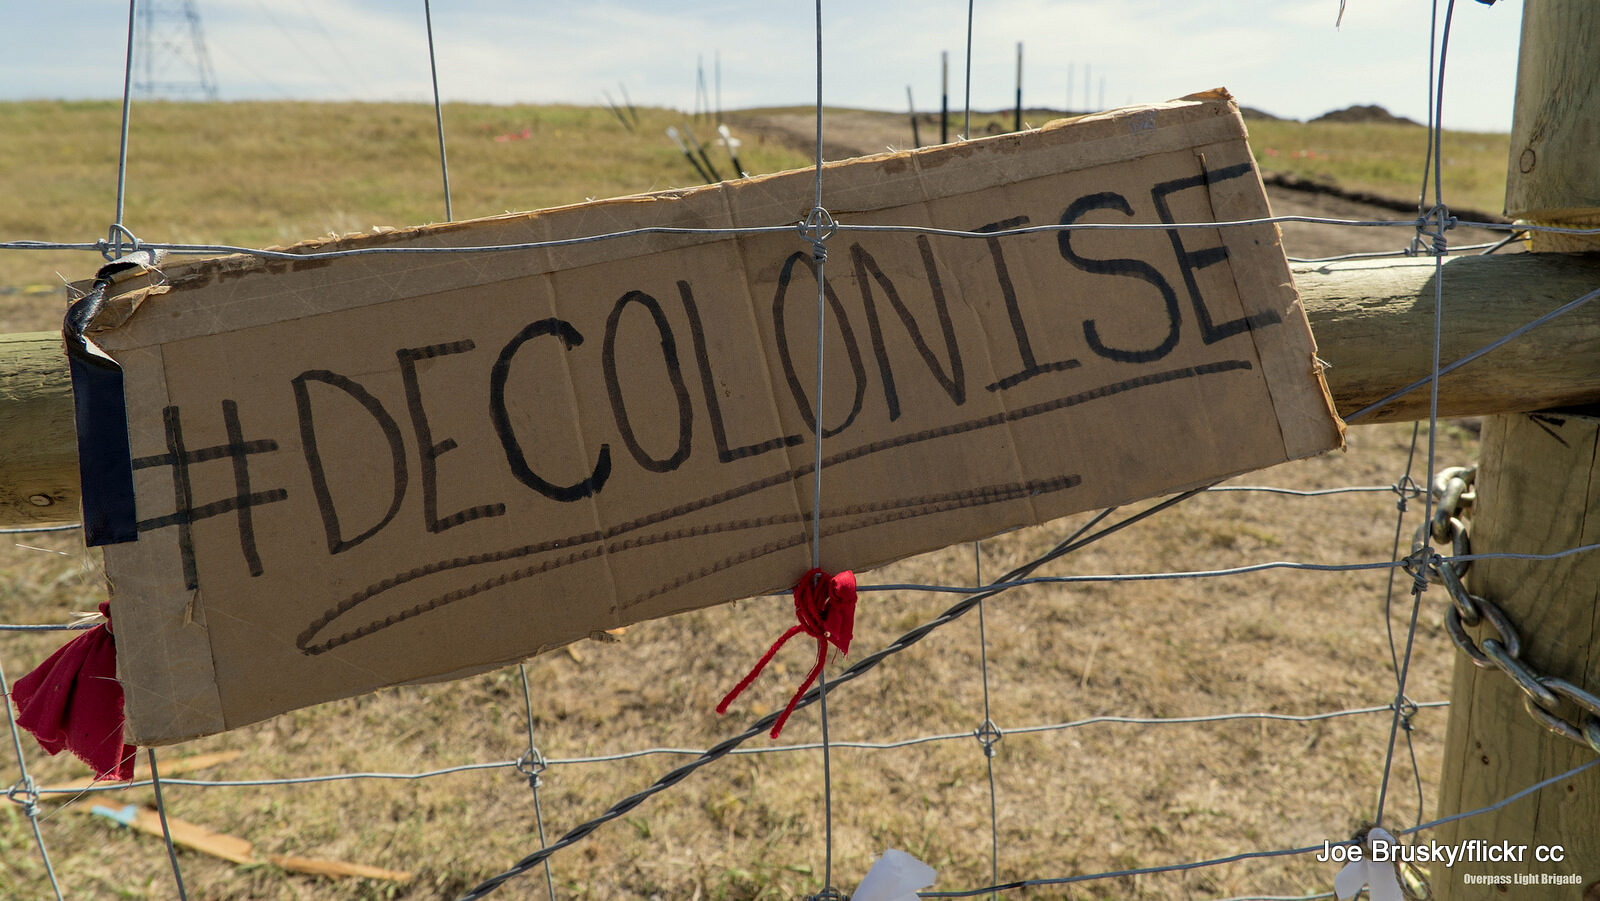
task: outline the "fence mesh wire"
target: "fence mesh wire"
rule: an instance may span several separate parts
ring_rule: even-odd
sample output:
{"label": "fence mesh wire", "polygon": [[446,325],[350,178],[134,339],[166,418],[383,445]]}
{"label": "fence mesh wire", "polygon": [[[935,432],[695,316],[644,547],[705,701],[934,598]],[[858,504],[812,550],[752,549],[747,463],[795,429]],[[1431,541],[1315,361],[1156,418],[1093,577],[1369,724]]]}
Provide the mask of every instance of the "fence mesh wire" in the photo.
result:
{"label": "fence mesh wire", "polygon": [[[1411,245],[1402,249],[1335,255],[1305,262],[1325,262],[1392,255],[1431,255],[1436,262],[1434,325],[1430,340],[1434,354],[1433,374],[1345,418],[1353,422],[1410,391],[1427,389],[1431,394],[1432,410],[1424,428],[1414,429],[1404,472],[1393,473],[1394,483],[1307,489],[1275,485],[1220,485],[1153,502],[1133,512],[1109,510],[1073,522],[1064,536],[1011,567],[997,579],[985,581],[985,546],[973,544],[969,577],[952,567],[944,583],[894,582],[862,586],[862,592],[890,597],[923,596],[925,607],[943,595],[960,595],[955,603],[937,615],[901,629],[901,636],[831,672],[801,699],[799,707],[817,706],[821,740],[765,745],[746,744],[769,726],[777,714],[763,715],[737,733],[707,747],[666,746],[604,749],[546,757],[536,726],[536,697],[526,665],[516,669],[521,699],[519,710],[525,727],[520,755],[398,772],[381,772],[358,769],[318,774],[295,773],[291,754],[288,771],[271,777],[246,779],[158,777],[156,752],[148,754],[149,778],[123,784],[40,786],[29,772],[29,758],[37,755],[26,747],[11,716],[10,691],[4,670],[0,670],[0,690],[4,691],[17,775],[6,795],[14,811],[25,818],[42,874],[37,886],[46,887],[57,897],[85,896],[105,884],[104,874],[77,886],[72,872],[61,879],[52,860],[46,833],[61,823],[56,813],[152,787],[173,877],[172,891],[185,898],[184,855],[174,846],[166,809],[173,788],[183,788],[183,806],[202,810],[211,792],[325,786],[331,783],[426,783],[445,778],[483,778],[485,793],[506,792],[506,776],[524,781],[531,790],[532,844],[529,853],[498,874],[446,891],[464,898],[480,898],[531,871],[542,870],[541,890],[552,898],[560,896],[556,874],[560,872],[563,850],[602,832],[659,793],[669,791],[699,769],[725,758],[777,757],[797,760],[796,766],[808,766],[820,756],[815,777],[822,824],[821,866],[810,873],[810,898],[843,898],[835,879],[834,844],[836,805],[848,809],[850,801],[837,795],[834,762],[839,754],[887,753],[932,746],[952,746],[971,742],[969,752],[983,761],[981,788],[974,795],[983,813],[970,820],[975,830],[953,843],[960,853],[983,864],[970,870],[988,874],[985,885],[923,892],[924,897],[990,897],[1026,888],[1058,888],[1081,883],[1107,883],[1127,887],[1136,877],[1209,870],[1237,863],[1310,855],[1326,847],[1320,842],[1302,845],[1280,841],[1288,832],[1262,837],[1258,847],[1224,854],[1185,856],[1182,842],[1173,842],[1172,862],[1150,864],[1143,862],[1085,872],[1028,874],[1022,878],[1004,879],[1008,839],[1024,826],[1005,820],[1020,805],[1000,803],[1007,748],[1030,736],[1066,736],[1091,727],[1129,727],[1167,735],[1177,731],[1249,722],[1264,729],[1270,724],[1320,724],[1352,718],[1381,717],[1388,719],[1387,739],[1371,753],[1380,759],[1376,801],[1364,819],[1372,825],[1401,820],[1410,825],[1390,830],[1399,835],[1413,835],[1452,820],[1500,808],[1569,777],[1595,763],[1518,790],[1486,808],[1425,822],[1426,799],[1414,739],[1419,712],[1445,707],[1443,700],[1412,701],[1407,691],[1419,626],[1423,622],[1426,581],[1406,578],[1418,557],[1406,554],[1408,502],[1421,501],[1423,522],[1432,517],[1434,498],[1417,485],[1433,485],[1441,430],[1437,404],[1438,378],[1591,301],[1600,291],[1592,292],[1527,323],[1498,340],[1453,362],[1439,358],[1444,328],[1443,301],[1447,287],[1442,263],[1450,253],[1493,252],[1534,226],[1460,222],[1450,214],[1444,198],[1443,90],[1454,1],[1447,0],[1442,17],[1436,0],[1429,39],[1429,145],[1415,218],[1368,220],[1302,216],[1282,216],[1238,222],[1140,225],[1092,223],[1040,226],[983,232],[947,230],[910,225],[865,225],[834,221],[826,211],[827,188],[822,162],[824,123],[822,96],[826,67],[822,41],[826,24],[821,0],[816,5],[816,85],[815,202],[811,215],[797,227],[801,237],[813,244],[818,267],[817,396],[820,404],[824,356],[825,312],[823,273],[828,239],[835,235],[869,231],[988,240],[1072,229],[1122,230],[1241,227],[1266,223],[1305,222],[1355,228],[1397,229],[1411,234]],[[1004,691],[991,672],[991,626],[986,617],[985,603],[998,596],[1056,586],[1226,579],[1232,580],[1271,569],[1326,574],[1376,573],[1385,577],[1384,618],[1394,692],[1385,703],[1300,712],[1269,710],[1147,716],[1110,714],[1027,724],[997,724],[990,694]],[[1250,503],[1312,503],[1325,498],[1370,495],[1386,504],[1397,499],[1392,548],[1388,558],[1334,563],[1274,560],[1224,567],[1104,574],[1036,574],[1040,569],[1202,495],[1224,496],[1228,493],[1249,493]],[[976,666],[970,675],[981,689],[964,715],[972,721],[970,730],[872,739],[837,739],[830,734],[827,700],[839,691],[833,702],[859,709],[877,703],[840,689],[877,671],[876,679],[886,679],[878,667],[933,634],[945,630],[975,609]],[[116,186],[115,216],[107,238],[91,242],[58,242],[24,239],[0,242],[0,250],[21,253],[37,250],[70,250],[100,253],[111,258],[142,250],[158,250],[179,254],[245,253],[268,258],[325,258],[361,254],[409,253],[414,254],[509,252],[650,234],[732,234],[773,233],[797,229],[795,223],[736,229],[633,229],[560,241],[473,247],[362,247],[303,254],[213,243],[148,242],[139,240],[124,224],[128,148],[129,84],[125,82],[119,165]],[[617,764],[643,767],[656,758],[687,758],[640,789],[626,794],[608,809],[566,828],[559,837],[549,841],[541,793],[579,769]],[[431,9],[425,6],[445,214],[453,218],[442,106],[439,102]],[[0,623],[0,661],[17,656],[5,642],[43,631],[67,633],[90,626],[89,621],[52,624]],[[1505,241],[1452,247],[1448,240],[1449,230],[1465,225],[1506,232]],[[1399,776],[1415,790],[1414,816],[1393,813],[1399,789],[1391,777]],[[965,134],[971,134],[971,34],[975,9],[968,3],[968,26]],[[819,513],[827,481],[818,441],[812,509]],[[1390,609],[1409,586],[1412,608],[1401,616],[1407,630],[1396,635]],[[83,579],[96,580],[93,563],[80,547],[43,549],[84,560]],[[1230,901],[1330,897],[1331,891],[1300,895],[1236,895]],[[1327,841],[1349,843],[1352,835],[1335,833],[1338,824],[1319,824]],[[1597,546],[1585,546],[1531,556],[1547,559],[1591,551]],[[130,0],[128,69],[131,74],[133,50],[132,31],[137,0]],[[1060,769],[1063,781],[1085,776],[1073,772],[1071,754],[1066,754]],[[12,535],[71,528],[56,526],[36,529],[10,528],[0,531]],[[1598,234],[1600,229],[1543,228],[1548,231],[1570,234]],[[716,842],[714,835],[678,836],[678,842]],[[581,867],[565,880],[580,895]],[[1024,798],[1019,807],[1042,819],[1049,812],[1031,807]],[[1420,552],[1438,561],[1456,558],[1437,556],[1426,542]],[[1156,823],[1128,823],[1131,830],[1160,828]],[[1370,785],[1351,785],[1348,792],[1358,795],[1373,789]],[[287,817],[294,818],[293,795],[287,795]],[[1181,753],[1184,738],[1170,739],[1175,752]],[[1311,519],[1315,516],[1297,510],[1283,515]],[[1080,841],[1109,840],[1106,836],[1078,836]],[[850,766],[873,766],[852,755]],[[635,825],[635,831],[648,842],[648,829]],[[1217,896],[1210,883],[1200,883],[1201,890]],[[479,823],[484,831],[499,828],[497,823]],[[1507,556],[1479,554],[1461,559]],[[152,894],[168,894],[165,890],[150,887]],[[1397,336],[1397,340],[1418,340],[1413,336]],[[1403,742],[1406,754],[1397,764]],[[531,891],[531,881],[518,891]],[[404,703],[422,704],[420,697]],[[700,779],[717,779],[715,772]],[[821,534],[814,522],[812,534]],[[813,564],[821,564],[814,551]]]}

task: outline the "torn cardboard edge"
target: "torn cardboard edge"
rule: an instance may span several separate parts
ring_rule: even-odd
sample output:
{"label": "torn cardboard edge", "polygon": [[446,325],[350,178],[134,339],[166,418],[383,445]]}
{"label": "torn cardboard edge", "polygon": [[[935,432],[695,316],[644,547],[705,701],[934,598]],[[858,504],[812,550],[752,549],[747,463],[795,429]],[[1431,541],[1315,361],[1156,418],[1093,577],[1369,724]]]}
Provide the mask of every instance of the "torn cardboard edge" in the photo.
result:
{"label": "torn cardboard edge", "polygon": [[[924,203],[970,192],[987,185],[1060,174],[1245,137],[1242,117],[1218,114],[1237,107],[1228,91],[1218,88],[1162,103],[1057,120],[1030,130],[905,151],[894,151],[822,164],[824,206],[842,223],[851,215],[883,209],[883,200],[905,180],[939,175],[940,190],[918,198]],[[696,228],[794,227],[809,213],[814,167],[685,189],[670,190],[482,218],[313,239],[271,250],[301,254],[368,250],[389,247],[483,247],[578,239],[649,227]],[[235,254],[163,265],[156,284],[137,285],[109,296],[89,332],[119,331],[119,347],[178,340],[206,333],[207,322],[226,317],[236,329],[296,318],[294,309],[262,309],[246,286],[250,276],[269,274],[287,279],[277,292],[293,291],[296,273],[313,273],[332,260],[297,261]],[[646,234],[571,245],[504,252],[488,250],[485,282],[583,267],[728,240],[727,234],[652,235]],[[240,289],[221,306],[201,307],[169,297],[160,325],[135,319],[136,310],[148,299],[211,281],[233,282]],[[1077,155],[1070,170],[1006,163],[1022,141],[1039,157],[1051,148],[1070,145]],[[447,289],[429,277],[457,254],[409,256],[406,276],[415,280],[416,294]],[[914,168],[897,178],[874,178],[840,185],[854,173],[895,163]],[[728,203],[729,191],[758,199],[734,216]],[[946,179],[952,162],[974,170],[964,178]],[[1178,117],[1157,129],[1156,115]]]}

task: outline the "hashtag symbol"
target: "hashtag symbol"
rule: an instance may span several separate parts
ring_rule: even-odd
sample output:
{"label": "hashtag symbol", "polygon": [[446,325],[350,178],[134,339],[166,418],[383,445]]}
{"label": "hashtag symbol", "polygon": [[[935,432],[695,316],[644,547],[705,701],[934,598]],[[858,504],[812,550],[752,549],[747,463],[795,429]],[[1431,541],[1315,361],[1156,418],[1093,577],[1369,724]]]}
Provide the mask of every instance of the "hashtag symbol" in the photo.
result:
{"label": "hashtag symbol", "polygon": [[[159,467],[171,467],[175,500],[174,513],[139,521],[136,526],[140,533],[176,525],[186,587],[192,590],[199,588],[191,526],[196,521],[228,513],[236,514],[241,549],[252,576],[261,576],[263,569],[254,536],[252,511],[254,507],[287,499],[286,489],[252,492],[248,464],[249,455],[276,451],[279,445],[272,439],[244,441],[236,401],[224,399],[222,403],[222,412],[228,441],[224,444],[190,450],[185,447],[179,408],[174,405],[162,409],[168,453],[136,458],[132,462],[135,470]],[[234,496],[199,506],[194,505],[190,474],[191,465],[219,459],[232,460],[236,491]]]}

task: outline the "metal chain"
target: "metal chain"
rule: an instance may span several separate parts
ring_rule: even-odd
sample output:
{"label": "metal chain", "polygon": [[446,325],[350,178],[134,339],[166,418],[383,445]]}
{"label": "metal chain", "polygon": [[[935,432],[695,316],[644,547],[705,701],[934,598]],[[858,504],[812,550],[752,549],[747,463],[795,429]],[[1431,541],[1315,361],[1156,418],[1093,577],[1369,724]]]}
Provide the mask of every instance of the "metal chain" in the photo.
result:
{"label": "metal chain", "polygon": [[[1600,753],[1600,697],[1565,679],[1540,673],[1521,657],[1523,647],[1520,632],[1508,614],[1492,600],[1469,592],[1462,581],[1471,561],[1447,561],[1435,555],[1424,563],[1428,579],[1444,585],[1452,601],[1444,621],[1451,639],[1476,667],[1498,670],[1510,678],[1523,693],[1523,705],[1531,717],[1547,730]],[[1455,557],[1470,554],[1470,515],[1475,496],[1476,466],[1448,468],[1440,473],[1432,488],[1439,505],[1431,521],[1418,529],[1418,543],[1423,537],[1422,529],[1430,529],[1433,540],[1450,543]],[[1495,635],[1476,642],[1466,631],[1485,622]],[[1563,698],[1578,710],[1575,722],[1562,715]]]}
{"label": "metal chain", "polygon": [[[1450,546],[1453,559],[1471,554],[1468,522],[1476,497],[1474,487],[1477,469],[1475,465],[1447,467],[1435,475],[1430,492],[1436,503],[1429,518],[1418,526],[1412,542],[1413,553],[1407,567],[1416,578],[1419,573],[1426,573],[1427,578],[1437,584],[1443,581],[1428,569],[1433,561],[1420,558],[1433,543]],[[1471,560],[1453,560],[1450,566],[1458,580],[1466,575]]]}

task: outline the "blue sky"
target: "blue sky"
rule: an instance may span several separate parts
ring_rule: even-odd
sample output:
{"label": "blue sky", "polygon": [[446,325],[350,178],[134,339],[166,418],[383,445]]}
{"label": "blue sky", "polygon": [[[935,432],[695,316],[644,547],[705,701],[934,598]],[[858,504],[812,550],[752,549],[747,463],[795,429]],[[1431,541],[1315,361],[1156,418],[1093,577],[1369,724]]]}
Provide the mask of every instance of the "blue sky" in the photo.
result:
{"label": "blue sky", "polygon": [[[1015,43],[1024,42],[1024,102],[1062,108],[1073,85],[1073,108],[1083,108],[1087,68],[1090,104],[1099,106],[1102,79],[1107,105],[1163,100],[1215,86],[1227,86],[1242,104],[1301,119],[1356,103],[1376,103],[1420,121],[1426,118],[1430,0],[1348,0],[1342,26],[1335,28],[1339,0],[976,0],[972,99],[976,108],[1009,107],[1015,88]],[[591,104],[624,83],[635,103],[690,109],[694,106],[697,62],[703,60],[708,83],[720,55],[724,107],[811,103],[815,91],[812,3],[610,0],[556,4],[508,0],[433,0],[441,91],[447,100]],[[194,0],[223,99],[295,99],[426,100],[431,98],[422,0]],[[960,109],[967,0],[824,0],[824,98],[829,105],[904,110],[908,84],[925,110],[938,102],[940,50],[951,51],[951,107]],[[0,40],[0,99],[120,97],[128,7],[103,0],[53,0],[12,12]],[[1522,2],[1457,0],[1444,107],[1447,128],[1508,130]]]}

